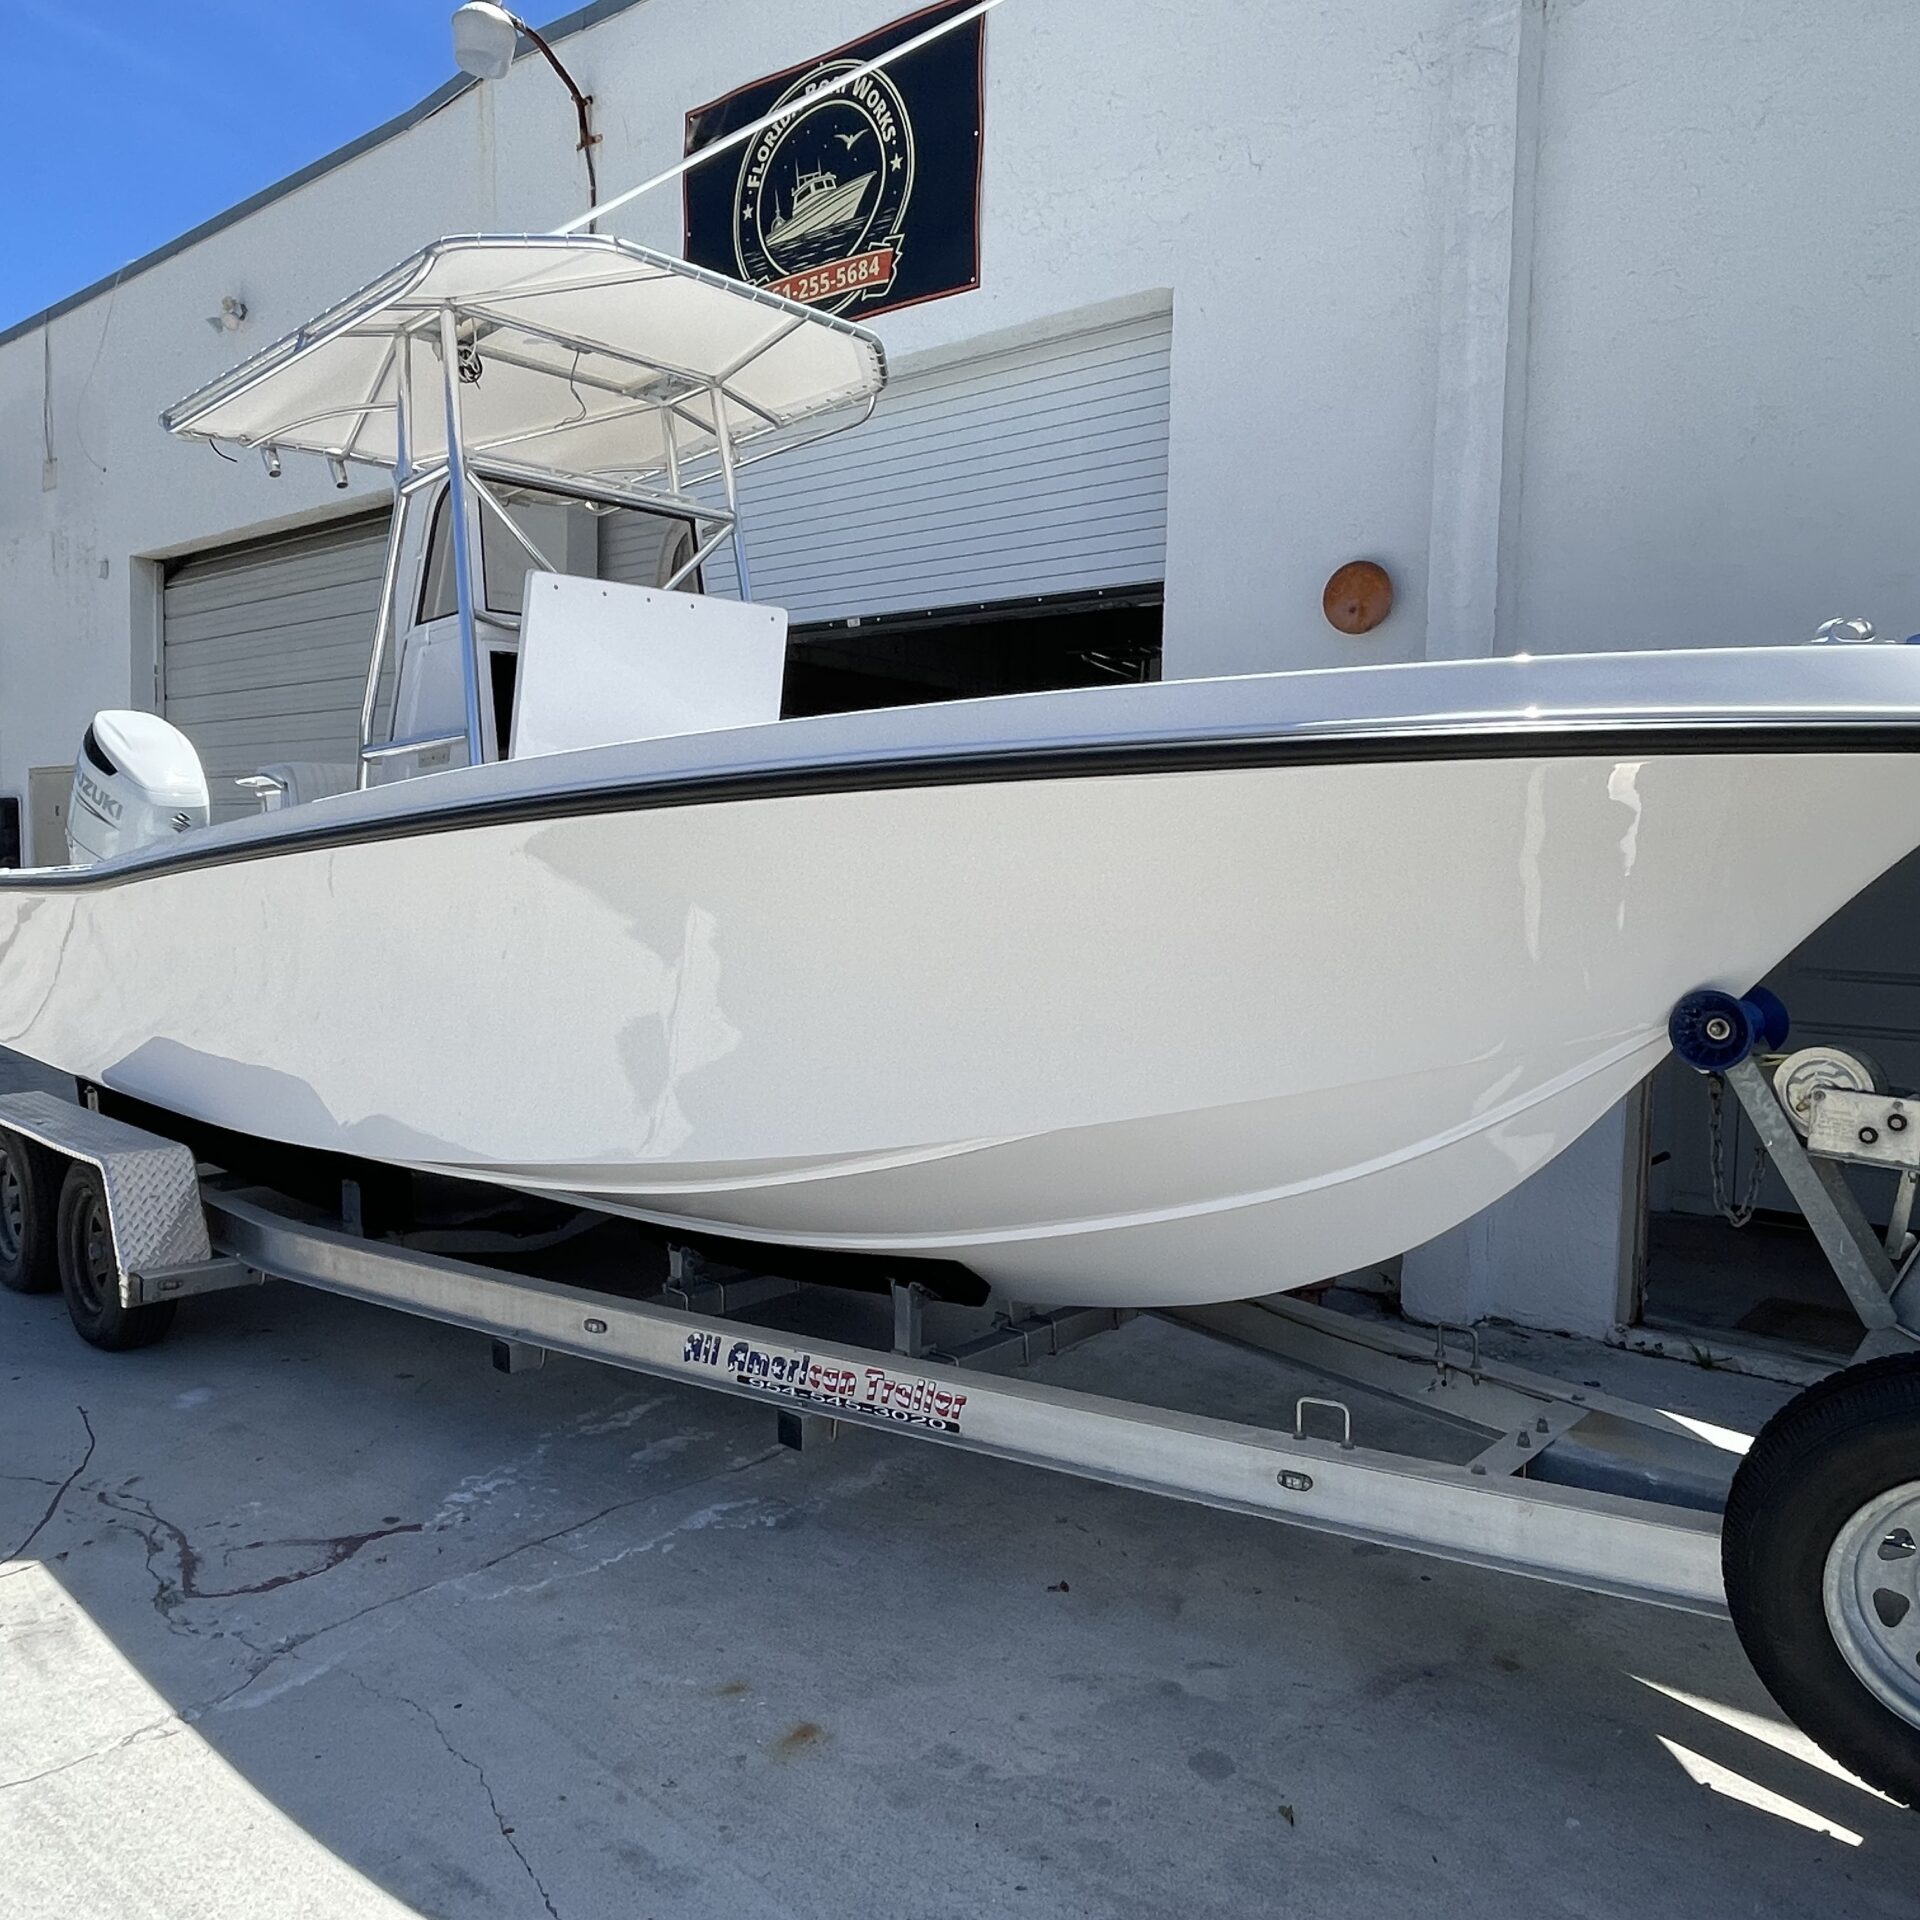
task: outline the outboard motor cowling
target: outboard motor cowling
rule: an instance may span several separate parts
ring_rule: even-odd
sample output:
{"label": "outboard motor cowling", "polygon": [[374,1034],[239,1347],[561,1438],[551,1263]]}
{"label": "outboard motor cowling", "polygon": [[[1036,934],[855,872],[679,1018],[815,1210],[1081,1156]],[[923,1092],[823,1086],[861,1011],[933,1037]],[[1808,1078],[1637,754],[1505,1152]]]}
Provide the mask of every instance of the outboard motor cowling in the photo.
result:
{"label": "outboard motor cowling", "polygon": [[71,861],[79,866],[118,856],[208,824],[210,812],[207,782],[196,750],[180,730],[155,715],[137,711],[102,711],[95,715],[76,758],[67,829]]}

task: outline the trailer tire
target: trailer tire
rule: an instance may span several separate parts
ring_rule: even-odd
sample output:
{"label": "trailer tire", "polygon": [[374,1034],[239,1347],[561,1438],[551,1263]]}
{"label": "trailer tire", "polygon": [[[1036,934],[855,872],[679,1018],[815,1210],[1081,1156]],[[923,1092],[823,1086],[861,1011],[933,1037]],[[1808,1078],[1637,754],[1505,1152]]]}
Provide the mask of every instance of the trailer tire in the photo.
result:
{"label": "trailer tire", "polygon": [[1724,1518],[1723,1569],[1731,1615],[1750,1661],[1781,1708],[1820,1746],[1870,1785],[1912,1807],[1920,1807],[1920,1354],[1894,1356],[1844,1369],[1797,1396],[1766,1425],[1735,1475]]}
{"label": "trailer tire", "polygon": [[77,1160],[70,1165],[60,1191],[55,1235],[60,1283],[75,1330],[92,1345],[106,1351],[124,1351],[146,1346],[160,1340],[170,1328],[177,1306],[173,1301],[129,1307],[122,1304],[103,1179],[95,1168]]}
{"label": "trailer tire", "polygon": [[12,1132],[0,1132],[0,1287],[23,1294],[47,1293],[59,1285],[54,1238],[56,1199],[56,1164],[52,1155],[39,1144]]}

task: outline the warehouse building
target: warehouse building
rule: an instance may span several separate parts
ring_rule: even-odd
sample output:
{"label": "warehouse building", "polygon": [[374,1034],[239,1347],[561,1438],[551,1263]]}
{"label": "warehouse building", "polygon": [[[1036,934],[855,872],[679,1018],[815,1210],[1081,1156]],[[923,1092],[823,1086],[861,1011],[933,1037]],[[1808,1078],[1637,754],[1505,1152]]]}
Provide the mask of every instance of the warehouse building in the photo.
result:
{"label": "warehouse building", "polygon": [[[1915,331],[1920,269],[1905,117],[1920,82],[1920,19],[1896,0],[1706,0],[1682,10],[1643,0],[1394,0],[1181,7],[1117,0],[1011,0],[865,102],[866,119],[795,134],[817,79],[958,9],[895,17],[860,0],[601,0],[546,31],[593,106],[594,164],[607,193],[651,176],[768,104],[795,103],[791,126],[609,216],[607,230],[825,303],[882,334],[894,379],[871,423],[749,477],[743,498],[754,595],[791,611],[790,711],[1072,684],[1512,652],[1796,642],[1835,614],[1920,629]],[[546,62],[527,50],[502,80],[450,82],[413,111],[0,337],[0,792],[19,799],[27,859],[57,859],[72,752],[97,707],[153,706],[195,739],[224,814],[252,804],[235,781],[269,762],[352,758],[388,511],[372,481],[292,460],[279,477],[160,432],[159,411],[441,233],[545,231],[585,204],[574,107]],[[1409,1309],[1449,1321],[1495,1313],[1591,1332],[1639,1317],[1650,1210],[1712,1216],[1711,1152],[1697,1088],[1667,1081],[1631,1101],[1509,1202],[1406,1263]],[[1912,956],[1920,878],[1898,872],[1807,946],[1785,972],[1803,1029],[1867,1042],[1900,1084],[1920,1084]],[[609,521],[583,563],[614,579],[661,578],[659,546]],[[816,246],[830,207],[856,209],[858,234]]]}

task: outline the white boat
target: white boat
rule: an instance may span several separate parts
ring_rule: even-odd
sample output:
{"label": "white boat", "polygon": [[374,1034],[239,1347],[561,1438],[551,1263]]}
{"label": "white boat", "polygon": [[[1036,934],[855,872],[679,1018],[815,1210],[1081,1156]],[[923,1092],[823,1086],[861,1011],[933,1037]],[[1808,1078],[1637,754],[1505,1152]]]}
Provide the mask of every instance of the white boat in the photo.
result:
{"label": "white boat", "polygon": [[[444,241],[170,413],[175,431],[392,467],[398,506],[357,772],[344,791],[223,825],[171,829],[182,788],[160,784],[148,840],[85,866],[0,876],[0,1042],[122,1098],[260,1139],[576,1201],[687,1233],[959,1267],[1020,1301],[1143,1306],[1234,1299],[1302,1286],[1424,1242],[1510,1191],[1600,1117],[1664,1056],[1668,1008],[1702,984],[1742,992],[1920,837],[1920,652],[1893,646],[1826,646],[1491,659],[1124,686],[780,721],[783,615],[747,604],[528,571],[518,618],[488,611],[496,555],[534,549],[554,500],[666,513],[694,529],[682,578],[735,533],[735,467],[871,405],[885,376],[879,344],[848,324],[607,238]],[[126,787],[143,747],[103,718],[82,772]],[[431,589],[451,571],[455,614],[438,616]]]}
{"label": "white boat", "polygon": [[871,171],[844,182],[826,168],[798,173],[787,216],[776,219],[768,229],[767,240],[772,243],[795,240],[851,222],[856,216],[867,187],[876,175]]}

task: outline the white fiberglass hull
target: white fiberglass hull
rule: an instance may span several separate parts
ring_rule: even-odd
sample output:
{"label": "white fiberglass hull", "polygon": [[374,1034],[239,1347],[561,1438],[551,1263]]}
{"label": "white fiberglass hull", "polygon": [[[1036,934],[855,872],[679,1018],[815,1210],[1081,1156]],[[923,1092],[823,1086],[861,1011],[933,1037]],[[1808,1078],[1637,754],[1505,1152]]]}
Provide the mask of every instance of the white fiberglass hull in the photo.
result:
{"label": "white fiberglass hull", "polygon": [[954,1259],[1021,1300],[1146,1305],[1233,1298],[1300,1286],[1423,1242],[1506,1193],[1594,1122],[1661,1058],[1671,1003],[1703,983],[1743,990],[1920,838],[1920,756],[1884,751],[1584,751],[1563,741],[1554,752],[1256,764],[867,785],[656,805],[592,805],[357,838],[352,823],[379,794],[315,804],[334,837],[276,847],[221,829],[244,856],[0,888],[0,1043],[159,1106],[260,1136],[581,1200],[688,1229],[825,1249]]}

